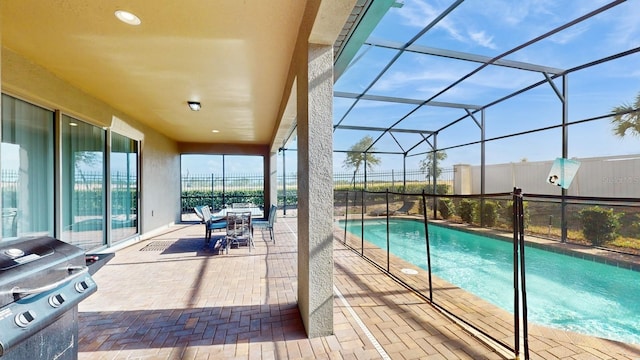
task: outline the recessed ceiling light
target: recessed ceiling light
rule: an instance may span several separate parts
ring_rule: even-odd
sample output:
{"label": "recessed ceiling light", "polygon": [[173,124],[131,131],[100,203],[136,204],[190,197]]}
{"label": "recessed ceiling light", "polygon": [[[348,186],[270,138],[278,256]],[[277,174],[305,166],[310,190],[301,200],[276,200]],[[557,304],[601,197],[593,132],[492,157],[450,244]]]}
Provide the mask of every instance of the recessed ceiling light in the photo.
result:
{"label": "recessed ceiling light", "polygon": [[216,129],[212,130],[212,133],[219,133],[220,131]]}
{"label": "recessed ceiling light", "polygon": [[127,11],[122,10],[118,10],[115,12],[115,16],[121,21],[127,24],[132,25],[139,25],[141,24],[141,20],[135,15],[134,14]]}

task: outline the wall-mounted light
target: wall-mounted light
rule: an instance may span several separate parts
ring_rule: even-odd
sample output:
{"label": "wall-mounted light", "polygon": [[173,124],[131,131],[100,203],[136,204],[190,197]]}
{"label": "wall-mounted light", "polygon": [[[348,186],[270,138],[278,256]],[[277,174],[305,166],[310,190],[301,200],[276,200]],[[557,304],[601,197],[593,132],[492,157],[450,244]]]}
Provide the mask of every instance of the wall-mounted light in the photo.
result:
{"label": "wall-mounted light", "polygon": [[192,101],[188,101],[188,105],[191,110],[194,111],[199,111],[201,109],[201,105],[200,102]]}

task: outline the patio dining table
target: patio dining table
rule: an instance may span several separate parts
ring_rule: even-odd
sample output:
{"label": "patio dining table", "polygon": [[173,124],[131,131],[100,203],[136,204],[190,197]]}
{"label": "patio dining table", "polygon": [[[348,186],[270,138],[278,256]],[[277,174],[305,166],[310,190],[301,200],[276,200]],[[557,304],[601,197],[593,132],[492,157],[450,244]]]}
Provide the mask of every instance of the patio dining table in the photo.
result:
{"label": "patio dining table", "polygon": [[250,207],[248,208],[225,208],[213,214],[214,219],[215,218],[221,218],[219,219],[225,218],[228,212],[243,212],[250,211],[251,213],[252,218],[255,217],[263,217],[264,213],[262,209],[258,207]]}

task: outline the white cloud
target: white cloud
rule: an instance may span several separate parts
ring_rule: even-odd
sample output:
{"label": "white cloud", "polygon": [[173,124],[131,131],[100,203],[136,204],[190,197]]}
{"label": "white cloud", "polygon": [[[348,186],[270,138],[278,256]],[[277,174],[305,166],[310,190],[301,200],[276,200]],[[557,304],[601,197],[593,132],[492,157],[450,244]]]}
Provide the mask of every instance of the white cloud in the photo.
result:
{"label": "white cloud", "polygon": [[[474,70],[480,64],[462,63],[448,63],[441,64],[425,63],[421,69],[415,66],[408,67],[411,70],[399,71],[391,71],[377,82],[373,89],[374,91],[391,92],[403,89],[408,89],[417,91],[421,94],[433,94],[435,90],[440,90],[444,87],[458,80],[462,76]],[[540,79],[538,74],[501,68],[489,67],[465,80],[462,84],[471,84],[489,89],[517,89],[534,83]],[[449,93],[457,88],[455,86]]]}
{"label": "white cloud", "polygon": [[573,40],[577,38],[589,30],[589,26],[585,24],[580,24],[582,25],[577,25],[570,28],[566,29],[561,32],[556,34],[549,38],[549,40],[557,44],[564,45],[569,43]]}
{"label": "white cloud", "polygon": [[[443,9],[436,9],[425,1],[419,0],[414,1],[407,1],[398,13],[404,20],[404,24],[410,26],[422,29],[432,21],[440,14]],[[464,41],[464,37],[450,21],[445,18],[438,23],[436,27],[440,28],[447,32],[452,38],[460,41]]]}
{"label": "white cloud", "polygon": [[518,25],[535,16],[543,16],[547,18],[553,18],[554,15],[551,9],[557,6],[557,1],[553,0],[524,0],[522,1],[507,1],[501,2],[500,12],[497,12],[495,7],[485,7],[485,8],[494,10],[493,13],[503,13],[502,20],[506,23],[513,26]]}
{"label": "white cloud", "polygon": [[[447,16],[436,24],[435,28],[444,31],[454,40],[467,44],[472,43],[484,47],[492,49],[498,48],[493,41],[493,36],[489,36],[485,30],[480,31],[464,30],[470,26],[465,23],[459,23],[452,20]],[[444,10],[444,7],[436,9],[435,7],[424,1],[410,1],[405,4],[399,13],[404,20],[405,25],[422,29],[432,21]]]}
{"label": "white cloud", "polygon": [[480,31],[478,32],[469,32],[470,38],[476,43],[481,46],[492,49],[497,49],[497,47],[493,41],[493,36],[489,36],[484,32],[486,31]]}
{"label": "white cloud", "polygon": [[413,86],[414,87],[427,83],[432,83],[436,82],[441,83],[451,83],[460,77],[460,73],[451,71],[443,68],[430,68],[429,70],[417,71],[396,71],[378,81],[375,86],[375,90],[389,91],[403,87]]}
{"label": "white cloud", "polygon": [[609,38],[611,42],[623,48],[630,48],[640,46],[640,23],[638,20],[640,17],[640,6],[637,4],[630,3],[620,6],[623,11],[617,16],[609,18],[612,23],[613,31]]}
{"label": "white cloud", "polygon": [[430,5],[424,1],[408,1],[399,9],[398,14],[403,18],[406,25],[418,28],[422,28],[435,18],[439,12]]}

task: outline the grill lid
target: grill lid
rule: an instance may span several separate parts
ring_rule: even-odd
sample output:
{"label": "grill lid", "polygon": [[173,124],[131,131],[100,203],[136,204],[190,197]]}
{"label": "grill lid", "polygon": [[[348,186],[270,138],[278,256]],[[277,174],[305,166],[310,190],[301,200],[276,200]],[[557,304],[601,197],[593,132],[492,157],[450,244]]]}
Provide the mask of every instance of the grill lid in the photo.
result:
{"label": "grill lid", "polygon": [[23,295],[17,295],[14,290],[18,288],[23,289],[36,288],[48,285],[63,280],[79,268],[85,265],[83,249],[50,237],[29,237],[6,242],[0,242],[0,308],[19,299]]}
{"label": "grill lid", "polygon": [[54,254],[55,250],[50,246],[45,245],[27,246],[29,244],[16,244],[17,246],[2,249],[0,253],[0,271],[4,271],[42,258]]}

